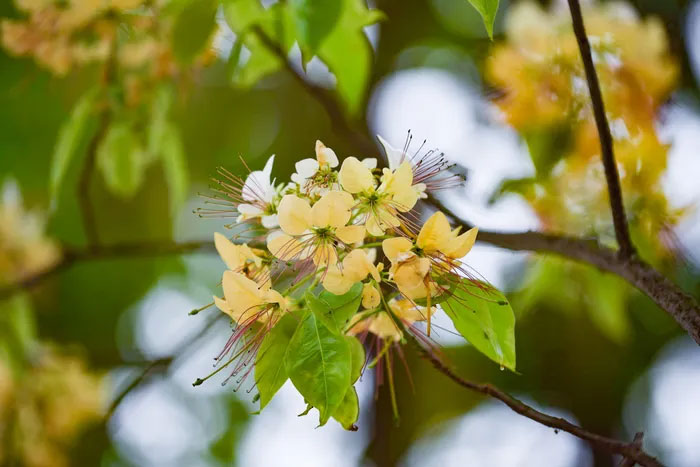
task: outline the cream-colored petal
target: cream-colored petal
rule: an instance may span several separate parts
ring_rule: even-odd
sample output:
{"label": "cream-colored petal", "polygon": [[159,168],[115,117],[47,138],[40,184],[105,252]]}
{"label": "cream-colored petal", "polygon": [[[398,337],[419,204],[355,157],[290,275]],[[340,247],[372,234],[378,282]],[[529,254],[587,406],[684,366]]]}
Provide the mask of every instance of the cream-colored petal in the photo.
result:
{"label": "cream-colored petal", "polygon": [[375,158],[365,158],[361,160],[361,161],[363,165],[372,170],[377,168],[377,159]]}
{"label": "cream-colored petal", "polygon": [[273,214],[271,215],[266,215],[261,217],[261,222],[263,226],[264,227],[268,229],[272,229],[279,226],[278,216],[277,214]]}
{"label": "cream-colored petal", "polygon": [[307,200],[298,197],[294,195],[285,195],[280,202],[278,209],[278,219],[281,229],[286,233],[290,235],[300,235],[312,227],[312,223],[311,206]]}
{"label": "cream-colored petal", "polygon": [[317,160],[312,158],[309,158],[298,161],[295,165],[296,172],[300,179],[306,179],[311,177],[316,174],[319,169],[319,164]]}
{"label": "cream-colored petal", "polygon": [[397,186],[392,196],[392,207],[401,212],[407,212],[413,209],[419,198],[419,193],[411,186]]}
{"label": "cream-colored petal", "polygon": [[237,270],[244,266],[246,258],[244,253],[239,246],[232,242],[222,234],[216,232],[214,235],[215,247],[228,269],[233,270]]}
{"label": "cream-colored petal", "polygon": [[380,236],[384,234],[385,230],[384,226],[378,222],[376,216],[369,214],[365,222],[365,226],[369,234],[373,236]]}
{"label": "cream-colored petal", "polygon": [[334,246],[328,243],[324,243],[317,246],[313,254],[313,261],[319,268],[324,267],[329,267],[337,264],[337,254],[336,250]]}
{"label": "cream-colored petal", "polygon": [[[404,299],[393,299],[389,304],[390,307],[395,315],[406,321],[410,322],[423,321],[428,319],[428,313],[426,307],[416,305],[412,300]],[[435,311],[435,307],[431,307],[430,312],[431,316]]]}
{"label": "cream-colored petal", "polygon": [[233,319],[234,319],[233,313],[230,307],[227,302],[223,299],[216,296],[213,296],[213,300],[217,308],[221,311],[229,316]]}
{"label": "cream-colored petal", "polygon": [[397,258],[400,253],[404,253],[410,251],[414,244],[408,239],[404,237],[395,237],[393,238],[385,239],[382,243],[382,248],[386,257],[393,263],[396,262]]}
{"label": "cream-colored petal", "polygon": [[457,259],[466,256],[472,248],[475,242],[478,232],[478,227],[474,227],[453,239],[448,247],[443,249],[443,252],[449,257]]}
{"label": "cream-colored petal", "polygon": [[351,216],[351,209],[354,203],[352,195],[343,191],[330,191],[323,195],[319,201],[317,201],[311,209],[312,223],[315,227],[331,227],[336,228],[345,225],[349,220]]}
{"label": "cream-colored petal", "polygon": [[369,331],[383,339],[398,341],[401,339],[401,332],[397,325],[389,315],[385,312],[380,312],[370,318]]}
{"label": "cream-colored petal", "polygon": [[309,254],[308,248],[305,248],[303,244],[296,238],[280,232],[268,236],[267,243],[268,250],[277,258],[284,261],[300,261],[308,258]]}
{"label": "cream-colored petal", "polygon": [[366,309],[371,309],[375,308],[379,305],[381,301],[381,297],[379,292],[376,287],[372,284],[366,283],[368,284],[364,284],[362,294],[362,306]]}
{"label": "cream-colored petal", "polygon": [[389,167],[392,171],[398,168],[403,161],[405,157],[405,151],[395,148],[389,143],[380,135],[376,135],[383,148],[387,158]]}
{"label": "cream-colored petal", "polygon": [[343,226],[336,228],[336,236],[343,242],[347,244],[353,244],[361,241],[364,239],[366,231],[364,226],[360,225],[350,225],[346,226]]}
{"label": "cream-colored petal", "polygon": [[320,166],[326,166],[332,168],[337,167],[339,162],[337,156],[334,151],[330,148],[326,147],[320,140],[317,140],[315,148],[316,156],[318,162]]}
{"label": "cream-colored petal", "polygon": [[229,271],[225,271],[222,280],[222,285],[226,301],[233,313],[234,319],[238,318],[238,322],[242,322],[240,320],[243,315],[250,316],[249,313],[257,308],[264,303],[261,292],[256,283],[242,274]]}
{"label": "cream-colored petal", "polygon": [[374,316],[375,312],[361,312],[353,315],[348,325],[348,329],[347,333],[351,335],[356,335],[368,330],[371,322]]}
{"label": "cream-colored petal", "polygon": [[427,295],[427,288],[424,280],[430,269],[430,260],[426,258],[421,258],[414,256],[409,259],[401,262],[395,269],[393,275],[393,279],[399,288],[399,290],[410,298],[421,298]]}
{"label": "cream-colored petal", "polygon": [[372,189],[375,185],[375,180],[370,169],[355,157],[349,157],[344,160],[338,175],[339,181],[343,189],[353,194]]}
{"label": "cream-colored petal", "polygon": [[428,219],[422,227],[416,241],[418,247],[428,252],[437,251],[449,246],[451,234],[451,227],[445,215],[441,212],[437,211]]}
{"label": "cream-colored petal", "polygon": [[330,266],[323,277],[323,287],[329,292],[337,295],[341,295],[349,291],[352,286],[356,281],[354,281],[349,278],[336,266]]}

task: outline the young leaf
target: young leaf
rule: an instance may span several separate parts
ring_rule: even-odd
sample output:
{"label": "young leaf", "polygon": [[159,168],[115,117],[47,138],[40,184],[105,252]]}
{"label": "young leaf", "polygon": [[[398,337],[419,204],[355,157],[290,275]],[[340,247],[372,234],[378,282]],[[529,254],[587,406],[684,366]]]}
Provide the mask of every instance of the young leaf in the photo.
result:
{"label": "young leaf", "polygon": [[97,162],[105,180],[107,186],[114,194],[126,198],[134,194],[143,181],[146,157],[130,125],[126,122],[115,122],[109,129],[104,139],[97,150]]}
{"label": "young leaf", "polygon": [[285,355],[298,324],[297,317],[287,312],[265,337],[258,352],[255,367],[255,377],[256,385],[260,395],[260,409],[262,410],[286,381],[288,377],[285,365]]}
{"label": "young leaf", "polygon": [[350,381],[352,366],[352,357],[350,347],[344,337],[333,333],[323,325],[313,312],[307,314],[292,337],[285,359],[287,372],[295,387],[307,401],[319,410],[319,424],[324,425],[344,399],[347,389],[350,385]]}
{"label": "young leaf", "polygon": [[188,4],[184,7],[177,17],[172,31],[173,51],[176,58],[182,63],[189,64],[196,58],[199,53],[203,51],[214,29],[216,13],[218,5],[218,1],[212,0],[190,0]]}
{"label": "young leaf", "polygon": [[61,186],[72,160],[76,157],[78,150],[85,139],[93,113],[96,99],[98,94],[97,89],[92,89],[84,94],[75,105],[69,117],[60,128],[58,137],[52,157],[49,186],[52,208],[55,208],[58,201],[58,196]]}
{"label": "young leaf", "polygon": [[462,336],[478,350],[497,363],[511,370],[515,370],[515,340],[514,333],[515,317],[512,309],[505,296],[499,291],[485,284],[480,287],[464,279],[453,295],[441,305]]}
{"label": "young leaf", "polygon": [[162,136],[161,147],[161,158],[166,181],[169,189],[171,212],[175,213],[185,200],[188,192],[188,173],[187,162],[183,146],[178,129],[171,123],[167,123],[164,128]]}
{"label": "young leaf", "polygon": [[342,328],[345,324],[357,311],[361,303],[363,284],[358,282],[352,286],[350,290],[344,294],[340,295],[336,295],[324,290],[319,295],[320,299],[327,304],[333,317],[339,328]]}
{"label": "young leaf", "polygon": [[497,11],[498,12],[499,0],[469,0],[469,1],[479,13],[482,17],[488,34],[491,39],[493,39],[493,28]]}
{"label": "young leaf", "polygon": [[341,0],[342,10],[336,26],[326,37],[318,50],[318,55],[334,74],[337,80],[337,91],[351,114],[357,114],[362,107],[369,78],[372,59],[372,50],[363,28],[383,18],[383,14],[377,10],[368,10],[363,0]]}
{"label": "young leaf", "polygon": [[318,48],[322,43],[326,37],[334,28],[340,16],[342,4],[342,1],[312,0],[291,0],[289,3],[296,28],[298,41],[301,49],[305,56],[305,62],[308,62],[315,54]]}
{"label": "young leaf", "polygon": [[346,430],[356,431],[357,427],[354,425],[359,416],[359,401],[356,390],[352,385],[347,390],[343,399],[339,406],[335,410],[333,413],[333,418],[339,422]]}

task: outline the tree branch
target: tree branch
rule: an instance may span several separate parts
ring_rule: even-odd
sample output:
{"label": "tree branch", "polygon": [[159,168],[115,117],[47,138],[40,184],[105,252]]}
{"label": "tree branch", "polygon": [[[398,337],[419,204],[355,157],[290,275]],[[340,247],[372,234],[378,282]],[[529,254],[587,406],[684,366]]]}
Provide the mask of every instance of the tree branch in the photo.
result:
{"label": "tree branch", "polygon": [[485,383],[476,383],[465,379],[459,376],[436,356],[422,346],[410,332],[404,332],[405,336],[412,342],[422,356],[430,362],[435,369],[449,378],[459,385],[470,390],[498,400],[502,402],[515,412],[548,427],[567,432],[597,447],[622,456],[646,467],[661,467],[662,465],[659,461],[645,452],[637,442],[627,443],[593,433],[562,418],[549,415],[535,409],[515,398],[491,384]]}
{"label": "tree branch", "polygon": [[[508,233],[481,231],[476,240],[515,251],[531,251],[545,253],[554,253],[566,258],[591,265],[619,276],[651,298],[655,303],[672,316],[700,346],[700,307],[695,299],[686,293],[647,263],[630,253],[634,251],[629,238],[626,220],[622,207],[619,180],[612,150],[612,139],[608,138],[603,146],[604,161],[612,162],[612,172],[606,171],[609,187],[617,187],[617,196],[610,194],[611,204],[615,199],[620,209],[613,207],[613,218],[617,232],[627,233],[627,244],[618,238],[622,254],[589,240],[534,232]],[[259,28],[253,28],[261,40],[285,65],[286,69],[304,89],[322,105],[332,122],[334,128],[343,135],[358,153],[367,156],[379,154],[366,126],[360,131],[347,120],[340,104],[327,90],[310,82],[290,62],[285,52]],[[593,77],[597,91],[594,103],[598,122],[598,115],[602,116],[602,134],[610,135],[594,68]],[[456,221],[465,227],[470,225],[431,196],[426,202],[448,214]],[[590,60],[590,48],[586,47],[588,54]],[[610,174],[614,175],[610,184]],[[621,222],[622,230],[617,228]]]}
{"label": "tree branch", "polygon": [[576,37],[584,67],[592,104],[594,116],[600,141],[601,152],[605,173],[615,233],[621,256],[630,257],[635,255],[635,250],[631,241],[622,197],[622,193],[618,171],[614,156],[613,141],[606,114],[599,83],[592,56],[589,42],[586,34],[580,5],[578,0],[568,0],[572,19],[574,33]]}
{"label": "tree branch", "polygon": [[20,291],[29,289],[50,278],[68,269],[77,263],[109,259],[154,257],[184,254],[202,251],[215,252],[212,240],[206,241],[194,241],[181,243],[169,242],[136,242],[118,243],[110,245],[100,245],[84,248],[77,248],[65,247],[61,259],[42,271],[0,288],[0,300]]}

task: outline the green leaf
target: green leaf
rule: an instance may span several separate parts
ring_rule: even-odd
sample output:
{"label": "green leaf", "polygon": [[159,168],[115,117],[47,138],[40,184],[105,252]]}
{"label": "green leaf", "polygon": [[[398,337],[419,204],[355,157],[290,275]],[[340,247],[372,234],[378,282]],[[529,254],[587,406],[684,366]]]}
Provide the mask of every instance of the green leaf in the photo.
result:
{"label": "green leaf", "polygon": [[85,93],[78,101],[74,107],[68,119],[64,122],[59,131],[51,162],[49,187],[52,209],[56,208],[62,183],[72,161],[77,155],[79,149],[87,137],[90,122],[93,116],[98,90],[92,89]]}
{"label": "green leaf", "polygon": [[187,196],[189,183],[187,162],[179,131],[172,123],[168,123],[165,127],[162,135],[161,150],[161,158],[166,181],[168,185],[170,198],[171,212],[175,213],[184,202]]}
{"label": "green leaf", "polygon": [[350,381],[352,385],[360,378],[365,362],[366,357],[364,348],[361,342],[356,338],[352,336],[345,336],[347,342],[350,348],[352,364]]}
{"label": "green leaf", "polygon": [[592,268],[586,268],[582,270],[584,277],[584,298],[591,319],[600,330],[609,338],[618,343],[622,343],[630,336],[630,326],[628,318],[626,304],[629,290],[626,283],[618,277],[604,273]]}
{"label": "green leaf", "polygon": [[305,57],[304,62],[308,62],[315,54],[317,50],[324,40],[333,29],[338,21],[341,12],[342,2],[338,1],[316,0],[291,0],[289,4],[296,28],[297,38],[301,50]]}
{"label": "green leaf", "polygon": [[112,124],[97,151],[97,162],[105,180],[107,187],[116,195],[126,198],[133,196],[142,183],[144,177],[145,163],[147,156],[140,146],[137,138],[129,123],[120,121]]}
{"label": "green leaf", "polygon": [[350,113],[355,115],[359,113],[363,106],[366,89],[370,75],[372,60],[372,50],[363,28],[383,18],[383,14],[377,10],[368,10],[363,0],[338,0],[342,5],[342,12],[336,26],[319,48],[318,55],[335,75],[337,82],[337,91]]}
{"label": "green leaf", "polygon": [[443,303],[442,307],[453,322],[456,328],[464,338],[478,350],[501,366],[515,370],[515,338],[514,333],[515,317],[512,309],[505,296],[498,290],[486,284],[475,285],[465,278],[455,291],[454,295]]}
{"label": "green leaf", "polygon": [[502,181],[498,187],[488,199],[488,203],[492,204],[498,201],[507,193],[514,193],[523,196],[528,196],[533,190],[535,185],[536,179],[532,177],[524,177],[522,178],[506,179]]}
{"label": "green leaf", "polygon": [[191,0],[182,10],[175,20],[172,33],[173,51],[176,59],[182,63],[188,64],[192,62],[206,47],[214,29],[218,2],[214,0]]}
{"label": "green leaf", "polygon": [[352,356],[350,346],[344,337],[333,333],[321,323],[314,313],[307,313],[291,340],[285,359],[287,371],[291,380],[296,388],[307,401],[319,410],[319,425],[324,425],[344,399],[347,389],[350,385],[352,366]]}
{"label": "green leaf", "polygon": [[488,34],[491,39],[493,39],[493,28],[499,4],[499,0],[468,0],[481,15]]}
{"label": "green leaf", "polygon": [[336,295],[324,290],[319,294],[319,298],[327,305],[334,320],[338,327],[342,329],[345,324],[357,311],[361,303],[362,297],[363,284],[358,282],[352,286],[350,290],[344,294],[340,295]]}
{"label": "green leaf", "polygon": [[566,154],[571,143],[571,134],[570,129],[565,125],[561,125],[533,130],[529,130],[523,133],[523,137],[527,145],[538,178],[548,177],[552,169],[562,158]]}
{"label": "green leaf", "polygon": [[174,98],[174,93],[172,87],[168,85],[160,85],[154,94],[151,105],[151,112],[147,135],[147,149],[150,160],[156,160],[160,155],[161,147],[169,120],[170,110],[172,106]]}
{"label": "green leaf", "polygon": [[339,422],[346,430],[357,431],[355,424],[359,416],[359,400],[355,388],[352,386],[348,388],[342,401],[333,413],[333,418]]}
{"label": "green leaf", "polygon": [[255,369],[255,377],[256,385],[260,395],[260,410],[264,408],[286,381],[288,377],[285,365],[285,357],[293,335],[298,325],[297,317],[287,312],[265,337],[258,352]]}

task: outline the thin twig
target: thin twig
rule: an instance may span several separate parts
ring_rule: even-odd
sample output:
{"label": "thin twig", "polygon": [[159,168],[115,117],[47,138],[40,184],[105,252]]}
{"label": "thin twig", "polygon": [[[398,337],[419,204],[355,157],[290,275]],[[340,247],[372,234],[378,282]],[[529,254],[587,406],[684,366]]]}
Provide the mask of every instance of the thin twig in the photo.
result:
{"label": "thin twig", "polygon": [[627,443],[593,433],[562,418],[549,415],[539,411],[531,407],[491,384],[485,383],[476,383],[465,379],[459,376],[436,356],[422,346],[410,332],[404,332],[405,336],[410,340],[424,358],[431,362],[435,369],[449,378],[459,385],[470,390],[498,400],[502,402],[515,412],[548,427],[567,432],[597,447],[612,453],[621,455],[643,466],[650,467],[661,467],[662,465],[659,461],[642,450],[641,446],[636,443]]}
{"label": "thin twig", "polygon": [[[643,439],[643,432],[637,432],[633,439],[632,444],[636,446],[638,450],[642,451]],[[625,456],[620,464],[620,467],[634,467],[637,462],[633,459]]]}
{"label": "thin twig", "polygon": [[619,175],[614,155],[613,140],[607,119],[601,91],[591,52],[590,45],[586,33],[580,5],[578,0],[568,0],[572,19],[574,33],[576,37],[585,71],[601,148],[601,152],[605,173],[616,238],[620,249],[620,255],[626,258],[635,256],[635,250],[630,237],[623,201]]}

